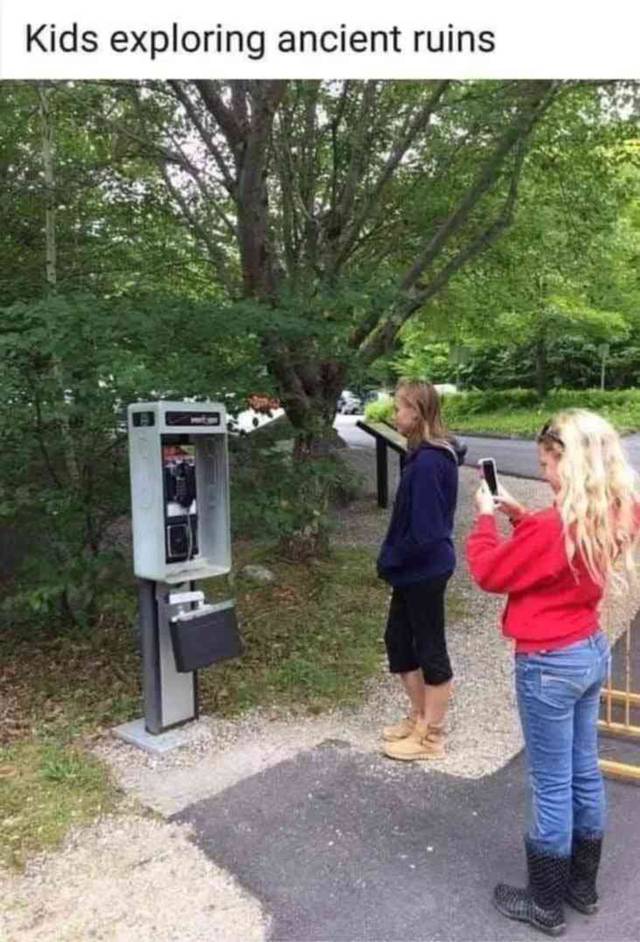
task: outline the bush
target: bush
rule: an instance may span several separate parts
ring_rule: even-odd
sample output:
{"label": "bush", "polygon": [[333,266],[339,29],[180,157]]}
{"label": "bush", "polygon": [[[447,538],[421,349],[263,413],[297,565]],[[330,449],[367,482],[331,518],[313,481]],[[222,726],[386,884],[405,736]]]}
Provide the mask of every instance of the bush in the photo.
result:
{"label": "bush", "polygon": [[[97,598],[113,579],[114,567],[122,566],[122,534],[113,531],[116,523],[130,514],[125,410],[128,402],[145,399],[216,396],[233,381],[239,400],[256,380],[244,362],[251,352],[250,340],[241,349],[224,334],[228,318],[205,305],[196,306],[169,300],[146,304],[97,298],[52,296],[35,302],[17,304],[0,311],[0,358],[4,364],[0,377],[0,395],[5,406],[0,414],[3,459],[0,465],[0,521],[24,534],[30,550],[1,609],[5,623],[14,629],[19,618],[29,623],[49,622],[56,617],[87,626],[98,614]],[[183,350],[176,350],[175,338],[188,330]]]}
{"label": "bush", "polygon": [[[532,386],[536,383],[536,347],[533,342],[514,346],[501,344],[479,343],[467,349],[464,363],[459,366],[458,375],[465,388],[497,388],[507,390],[517,385]],[[597,341],[569,335],[565,336],[556,334],[546,348],[546,380],[551,389],[575,389],[590,390],[600,382],[601,355]],[[606,367],[607,389],[625,389],[640,383],[640,338],[635,330],[629,337],[610,341]],[[422,375],[433,375],[428,369]]]}
{"label": "bush", "polygon": [[640,390],[618,390],[614,391],[557,389],[542,399],[538,398],[534,390],[518,390],[464,393],[444,399],[444,416],[448,425],[463,432],[495,432],[533,437],[543,422],[556,412],[568,408],[584,408],[598,412],[607,418],[622,432],[640,429]]}
{"label": "bush", "polygon": [[365,408],[365,417],[373,422],[390,422],[393,416],[393,411],[394,405],[392,396],[381,396],[380,398],[367,404]]}
{"label": "bush", "polygon": [[272,436],[263,437],[263,429],[234,440],[231,447],[231,480],[232,522],[234,535],[238,537],[260,536],[264,541],[276,541],[284,555],[290,558],[323,555],[328,548],[329,529],[328,510],[331,504],[345,505],[356,497],[359,485],[358,478],[338,453],[324,458],[293,459],[292,442],[286,440],[274,441]]}
{"label": "bush", "polygon": [[476,391],[459,393],[455,396],[444,397],[443,407],[446,420],[450,423],[457,421],[459,417],[489,412],[494,410],[535,408],[541,404],[535,390],[529,389],[511,389],[507,390]]}

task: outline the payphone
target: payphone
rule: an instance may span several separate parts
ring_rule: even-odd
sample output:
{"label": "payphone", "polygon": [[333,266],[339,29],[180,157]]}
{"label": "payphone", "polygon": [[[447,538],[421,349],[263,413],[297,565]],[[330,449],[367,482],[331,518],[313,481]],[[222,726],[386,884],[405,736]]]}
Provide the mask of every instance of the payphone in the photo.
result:
{"label": "payphone", "polygon": [[222,659],[239,655],[241,651],[233,599],[207,603],[204,590],[196,583],[227,574],[231,569],[228,462],[225,409],[220,403],[156,401],[129,405],[128,416],[134,567],[139,586],[146,732],[156,734],[198,717],[197,670]]}

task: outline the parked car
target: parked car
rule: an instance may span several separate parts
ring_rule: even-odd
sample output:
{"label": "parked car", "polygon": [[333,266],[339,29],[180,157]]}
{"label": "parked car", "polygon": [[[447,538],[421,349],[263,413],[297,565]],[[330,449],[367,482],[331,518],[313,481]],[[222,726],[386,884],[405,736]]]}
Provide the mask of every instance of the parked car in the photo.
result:
{"label": "parked car", "polygon": [[393,398],[393,393],[383,389],[378,389],[376,390],[370,390],[365,394],[363,399],[365,406],[370,403]]}
{"label": "parked car", "polygon": [[338,413],[348,415],[359,414],[363,413],[364,409],[362,401],[360,397],[350,390],[343,390],[337,402],[336,409]]}

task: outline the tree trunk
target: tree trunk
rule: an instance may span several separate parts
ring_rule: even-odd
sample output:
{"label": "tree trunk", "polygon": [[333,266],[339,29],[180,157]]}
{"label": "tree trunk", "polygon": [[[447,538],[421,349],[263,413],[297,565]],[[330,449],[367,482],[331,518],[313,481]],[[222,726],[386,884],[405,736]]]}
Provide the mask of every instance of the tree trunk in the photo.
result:
{"label": "tree trunk", "polygon": [[295,432],[293,459],[298,465],[299,484],[295,498],[304,509],[303,523],[281,537],[279,549],[284,556],[295,561],[325,556],[329,549],[329,534],[327,524],[327,513],[331,500],[338,492],[336,488],[337,480],[326,459],[337,459],[336,450],[344,445],[333,428],[337,400],[344,383],[345,367],[334,361],[316,361],[309,356],[301,365],[299,355],[292,366],[293,352],[281,349],[278,357],[271,359],[271,371],[279,386],[282,404]]}
{"label": "tree trunk", "polygon": [[337,388],[334,384],[322,386],[318,394],[312,397],[308,397],[300,409],[293,402],[287,411],[288,416],[296,432],[294,451],[294,459],[330,457],[338,449],[345,446],[333,426],[336,412],[336,404],[343,386],[341,381]]}
{"label": "tree trunk", "polygon": [[[50,295],[55,294],[58,280],[56,219],[55,127],[50,108],[50,91],[42,82],[37,85],[41,136],[41,154],[45,191],[45,278]],[[57,398],[55,405],[58,415],[60,438],[63,448],[63,460],[67,475],[67,485],[78,494],[82,488],[82,479],[67,407],[67,393],[63,367],[59,358],[55,353],[51,355],[50,368],[55,383]],[[74,604],[72,591],[67,587],[61,591],[59,602],[62,616],[76,625],[92,622],[96,615],[96,590],[93,569],[88,569],[88,586],[78,585],[86,593],[78,613]],[[63,565],[69,565],[67,549],[62,549]],[[84,553],[96,555],[85,540]],[[47,463],[54,480],[58,483],[53,466]],[[66,544],[61,539],[61,548]]]}
{"label": "tree trunk", "polygon": [[272,344],[268,351],[269,370],[277,385],[283,408],[295,431],[294,458],[301,459],[312,457],[327,457],[343,445],[333,428],[337,401],[344,385],[346,374],[346,366],[334,360],[317,360],[312,349],[300,353],[278,342],[277,346]]}
{"label": "tree trunk", "polygon": [[[49,91],[40,83],[38,89],[42,148],[41,152],[45,187],[45,269],[46,281],[51,293],[55,292],[57,284],[56,196],[55,189],[54,146],[54,127],[49,108]],[[65,387],[61,363],[55,354],[51,361],[51,370],[58,389],[61,439],[64,445],[64,455],[67,472],[72,486],[78,487],[80,476],[74,442],[65,405]]]}
{"label": "tree trunk", "polygon": [[536,341],[535,352],[535,364],[536,390],[540,399],[543,399],[547,391],[547,358],[546,337],[543,333],[538,336]]}

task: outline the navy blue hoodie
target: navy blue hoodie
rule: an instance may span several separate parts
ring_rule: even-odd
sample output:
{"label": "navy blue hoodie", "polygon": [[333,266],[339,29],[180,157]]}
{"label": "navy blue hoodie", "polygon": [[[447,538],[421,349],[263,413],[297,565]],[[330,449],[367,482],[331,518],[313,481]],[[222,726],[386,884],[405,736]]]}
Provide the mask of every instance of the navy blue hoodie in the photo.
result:
{"label": "navy blue hoodie", "polygon": [[463,449],[454,439],[451,443],[453,450],[425,443],[408,454],[398,487],[389,528],[378,557],[378,574],[393,586],[399,587],[452,574],[455,568],[456,560],[452,534],[458,487],[458,464],[462,463]]}

